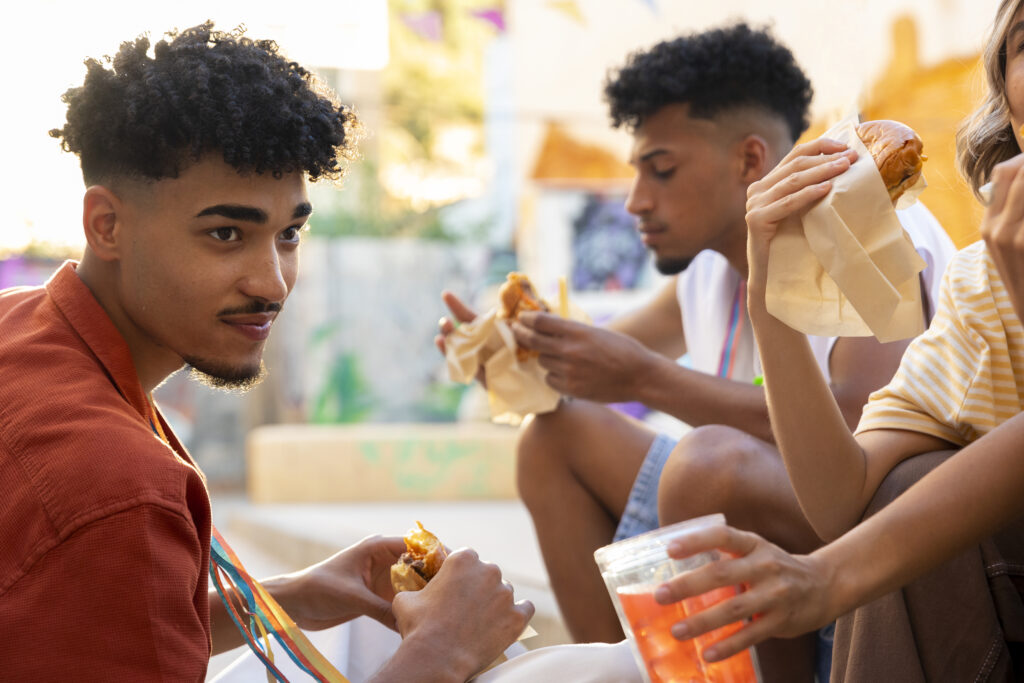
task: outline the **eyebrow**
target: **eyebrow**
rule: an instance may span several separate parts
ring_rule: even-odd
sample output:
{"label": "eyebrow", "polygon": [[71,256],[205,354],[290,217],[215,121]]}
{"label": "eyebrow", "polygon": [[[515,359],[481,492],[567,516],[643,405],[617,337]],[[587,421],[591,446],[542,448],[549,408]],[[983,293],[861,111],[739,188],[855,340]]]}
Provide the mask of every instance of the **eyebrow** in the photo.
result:
{"label": "eyebrow", "polygon": [[[265,223],[269,220],[267,213],[260,208],[243,205],[219,204],[205,208],[196,214],[196,218],[213,215],[222,216],[232,220],[259,223]],[[308,202],[303,202],[296,206],[292,215],[293,219],[306,217],[312,214],[312,205]]]}
{"label": "eyebrow", "polygon": [[668,154],[669,150],[662,148],[657,148],[642,155],[638,160],[638,162],[644,162],[649,160],[654,157],[664,154]]}

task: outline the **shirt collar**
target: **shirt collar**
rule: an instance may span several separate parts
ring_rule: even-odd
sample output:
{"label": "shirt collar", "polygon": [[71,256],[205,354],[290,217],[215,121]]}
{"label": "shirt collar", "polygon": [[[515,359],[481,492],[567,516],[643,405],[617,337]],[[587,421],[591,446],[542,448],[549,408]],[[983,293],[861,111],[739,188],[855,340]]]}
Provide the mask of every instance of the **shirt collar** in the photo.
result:
{"label": "shirt collar", "polygon": [[76,273],[77,262],[67,260],[46,283],[46,289],[58,309],[104,367],[120,393],[144,419],[148,419],[149,411],[148,404],[134,365],[128,345],[94,295]]}

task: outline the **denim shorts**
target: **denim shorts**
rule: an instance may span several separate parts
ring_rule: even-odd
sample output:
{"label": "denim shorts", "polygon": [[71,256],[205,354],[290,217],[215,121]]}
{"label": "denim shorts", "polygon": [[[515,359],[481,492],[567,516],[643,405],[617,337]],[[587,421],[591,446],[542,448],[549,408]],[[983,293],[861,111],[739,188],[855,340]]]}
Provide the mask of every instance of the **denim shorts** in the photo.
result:
{"label": "denim shorts", "polygon": [[663,434],[658,434],[649,448],[632,487],[627,504],[615,533],[614,541],[625,539],[659,527],[657,501],[659,482],[662,470],[670,454],[677,443],[676,439]]}

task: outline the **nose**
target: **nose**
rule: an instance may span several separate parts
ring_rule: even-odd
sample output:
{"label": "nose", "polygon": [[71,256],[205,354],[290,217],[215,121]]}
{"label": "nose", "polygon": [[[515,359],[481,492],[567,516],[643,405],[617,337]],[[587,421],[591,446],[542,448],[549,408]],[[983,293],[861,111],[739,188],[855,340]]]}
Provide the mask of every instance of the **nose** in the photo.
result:
{"label": "nose", "polygon": [[625,207],[628,212],[634,215],[639,216],[650,212],[653,207],[653,199],[638,174],[631,183],[630,190],[625,203]]}
{"label": "nose", "polygon": [[268,302],[284,302],[294,281],[295,267],[295,256],[288,254],[282,254],[274,247],[256,249],[248,261],[245,274],[242,278],[240,288],[246,296]]}

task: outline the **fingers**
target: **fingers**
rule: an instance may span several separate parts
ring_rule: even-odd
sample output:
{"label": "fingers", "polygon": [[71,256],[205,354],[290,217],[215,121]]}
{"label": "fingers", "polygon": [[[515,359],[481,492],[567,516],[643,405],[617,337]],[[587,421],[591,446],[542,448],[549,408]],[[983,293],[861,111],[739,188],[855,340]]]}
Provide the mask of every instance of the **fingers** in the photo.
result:
{"label": "fingers", "polygon": [[[714,662],[723,660],[776,635],[777,619],[758,619],[744,623],[741,628],[724,639],[716,641],[702,651],[701,656],[705,661]],[[689,625],[696,622],[706,612],[701,612],[696,615],[676,625],[677,627],[684,624]],[[695,626],[694,630],[695,634],[697,630]]]}
{"label": "fingers", "polygon": [[535,613],[535,607],[531,601],[527,600],[521,600],[514,603],[514,609],[520,613],[523,617],[524,625],[529,623],[532,619]]}
{"label": "fingers", "polygon": [[558,355],[562,345],[563,338],[528,326],[521,322],[515,321],[510,326],[517,343],[524,348],[544,354]]}
{"label": "fingers", "polygon": [[671,557],[679,559],[702,552],[717,550],[737,556],[745,556],[754,550],[761,539],[757,534],[740,530],[724,524],[714,524],[696,528],[673,538],[669,545],[667,552]]}
{"label": "fingers", "polygon": [[471,309],[458,297],[452,292],[446,290],[442,292],[442,299],[451,312],[457,322],[463,323],[470,322],[475,319],[476,313]]}
{"label": "fingers", "polygon": [[807,167],[807,164],[826,156],[834,158],[846,152],[853,152],[843,143],[828,138],[819,138],[796,146],[767,174],[765,178],[775,177],[771,184],[777,182],[778,178],[789,174],[794,170],[800,170]]}
{"label": "fingers", "polygon": [[435,336],[434,341],[435,345],[443,355],[446,353],[446,338],[455,329],[456,325],[447,317],[441,317],[438,322],[439,334]]}
{"label": "fingers", "polygon": [[816,157],[799,157],[788,164],[779,166],[763,179],[749,187],[747,205],[748,215],[763,212],[763,217],[772,222],[777,222],[783,218],[805,208],[828,192],[834,178],[850,168],[856,153],[850,150],[841,153]]}
{"label": "fingers", "polygon": [[581,327],[582,323],[565,319],[555,314],[538,311],[525,311],[518,316],[517,321],[524,326],[545,334],[557,336],[564,336]]}

